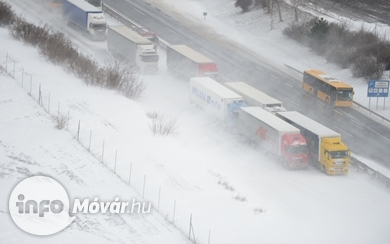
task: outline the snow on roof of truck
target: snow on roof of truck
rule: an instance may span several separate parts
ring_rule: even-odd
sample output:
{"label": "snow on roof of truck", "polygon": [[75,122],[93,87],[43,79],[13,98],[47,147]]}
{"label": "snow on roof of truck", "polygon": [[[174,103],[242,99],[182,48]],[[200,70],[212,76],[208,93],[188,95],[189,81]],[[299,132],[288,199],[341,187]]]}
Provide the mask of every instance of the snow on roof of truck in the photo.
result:
{"label": "snow on roof of truck", "polygon": [[193,81],[206,88],[210,90],[219,96],[223,98],[241,99],[242,101],[243,97],[238,94],[232,91],[216,81],[209,77],[195,77],[190,79],[190,82],[194,82]]}
{"label": "snow on roof of truck", "polygon": [[296,111],[287,111],[285,112],[277,112],[279,115],[289,120],[311,132],[319,136],[320,137],[338,137],[341,135],[340,134],[311,119],[304,115]]}
{"label": "snow on roof of truck", "polygon": [[86,1],[82,0],[66,0],[69,2],[83,10],[87,12],[91,12],[102,13],[103,11],[103,10],[96,7],[92,5]]}
{"label": "snow on roof of truck", "polygon": [[283,120],[279,118],[273,114],[259,107],[241,107],[241,110],[251,115],[269,126],[273,128],[277,131],[287,133],[300,133],[300,130],[292,125]]}
{"label": "snow on roof of truck", "polygon": [[214,61],[196,51],[185,45],[170,45],[168,47],[180,53],[184,56],[192,60],[197,63],[214,63]]}
{"label": "snow on roof of truck", "polygon": [[260,103],[265,105],[270,104],[280,104],[282,107],[282,102],[260,91],[244,82],[228,82],[224,84],[236,92],[244,96],[247,96],[259,102]]}
{"label": "snow on roof of truck", "polygon": [[[148,44],[153,45],[153,42],[142,36],[133,30],[128,27],[124,25],[119,25],[121,26],[109,26],[109,32],[110,30],[110,29],[114,31],[120,35],[138,44],[143,44],[147,45]],[[109,33],[108,35],[110,35]]]}

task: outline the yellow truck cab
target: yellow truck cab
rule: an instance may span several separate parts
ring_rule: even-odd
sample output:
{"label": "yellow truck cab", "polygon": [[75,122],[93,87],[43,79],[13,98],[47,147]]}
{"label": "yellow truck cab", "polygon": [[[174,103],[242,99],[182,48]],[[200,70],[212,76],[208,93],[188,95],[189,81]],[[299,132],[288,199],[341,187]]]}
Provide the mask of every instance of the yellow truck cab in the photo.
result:
{"label": "yellow truck cab", "polygon": [[348,148],[341,140],[341,135],[334,131],[298,112],[294,111],[288,111],[284,112],[277,112],[276,115],[299,129],[306,140],[309,148],[310,159],[313,164],[318,166],[323,171],[330,175],[339,174],[347,174],[348,172],[350,157],[350,152]]}

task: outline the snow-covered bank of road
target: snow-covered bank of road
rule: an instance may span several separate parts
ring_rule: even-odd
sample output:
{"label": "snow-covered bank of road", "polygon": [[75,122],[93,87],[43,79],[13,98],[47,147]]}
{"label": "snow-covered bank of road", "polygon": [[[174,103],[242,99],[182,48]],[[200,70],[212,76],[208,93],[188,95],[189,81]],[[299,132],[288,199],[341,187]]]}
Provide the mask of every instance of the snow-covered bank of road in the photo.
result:
{"label": "snow-covered bank of road", "polygon": [[[60,131],[56,129],[52,118],[16,82],[4,74],[0,74],[0,183],[1,187],[0,196],[0,243],[7,243],[129,243],[187,243],[186,238],[162,216],[152,208],[151,214],[85,214],[79,213],[74,221],[69,227],[55,235],[44,237],[27,234],[16,226],[9,215],[8,204],[10,194],[13,189],[21,180],[34,175],[43,175],[52,177],[58,181],[64,186],[73,202],[74,197],[83,199],[88,198],[92,200],[96,197],[104,201],[113,201],[117,196],[124,200],[141,199],[140,195],[117,177],[112,172],[89,153],[66,131]],[[3,35],[5,30],[1,29]]]}

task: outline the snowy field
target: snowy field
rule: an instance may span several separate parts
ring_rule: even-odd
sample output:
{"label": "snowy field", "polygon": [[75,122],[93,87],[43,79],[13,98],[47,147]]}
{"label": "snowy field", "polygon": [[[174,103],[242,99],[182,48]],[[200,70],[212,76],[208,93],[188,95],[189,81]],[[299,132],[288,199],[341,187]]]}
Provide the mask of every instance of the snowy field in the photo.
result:
{"label": "snowy field", "polygon": [[[0,241],[7,243],[38,242],[49,243],[67,243],[82,240],[98,243],[112,242],[125,243],[185,243],[188,235],[189,221],[191,214],[196,241],[205,243],[225,243],[388,243],[390,236],[388,231],[390,195],[387,188],[351,167],[348,176],[335,177],[327,176],[313,167],[300,171],[288,171],[271,156],[246,142],[188,102],[188,83],[173,78],[166,72],[164,51],[160,50],[161,59],[159,76],[142,76],[148,87],[143,97],[136,101],[129,100],[113,91],[87,86],[78,79],[40,57],[35,49],[11,38],[6,29],[0,29],[1,48],[0,55],[2,66],[5,58],[5,52],[17,62],[15,80],[4,75],[0,75],[0,111],[8,116],[0,116],[1,182],[2,186],[0,211],[1,219]],[[31,175],[49,175],[62,183],[72,199],[76,197],[106,199],[111,200],[118,196],[124,199],[142,198],[153,203],[152,213],[147,215],[77,215],[76,221],[63,231],[52,236],[39,238],[26,234],[14,225],[8,214],[8,196],[17,182]],[[175,135],[167,137],[154,137],[149,128],[150,121],[145,113],[156,111],[178,118],[179,128]],[[57,131],[51,115],[62,114],[70,116],[68,131]],[[90,46],[96,49],[84,51],[104,56],[104,45],[96,45],[85,39],[82,48]],[[187,8],[203,10],[206,1],[180,1],[186,3]],[[214,20],[222,26],[224,15],[214,17],[212,12],[208,23]],[[326,64],[328,73],[344,74],[330,64]],[[37,104],[39,84],[42,90],[42,107]],[[30,76],[22,76],[23,71],[32,74],[31,96],[27,95],[30,89]],[[79,143],[75,138],[80,121]],[[298,69],[305,69],[304,64],[296,63]],[[237,9],[230,6],[231,11],[240,16]],[[282,69],[283,63],[274,64]]]}

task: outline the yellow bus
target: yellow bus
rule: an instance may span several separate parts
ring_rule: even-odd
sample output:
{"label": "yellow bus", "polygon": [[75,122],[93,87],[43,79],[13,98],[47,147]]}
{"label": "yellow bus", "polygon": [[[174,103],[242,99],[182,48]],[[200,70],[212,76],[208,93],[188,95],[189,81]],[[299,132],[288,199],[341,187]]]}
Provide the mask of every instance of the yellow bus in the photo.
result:
{"label": "yellow bus", "polygon": [[353,87],[341,81],[331,77],[327,75],[323,72],[319,70],[305,70],[303,76],[303,90],[323,101],[333,106],[340,107],[348,107],[352,106],[353,100],[353,93],[354,95]]}

